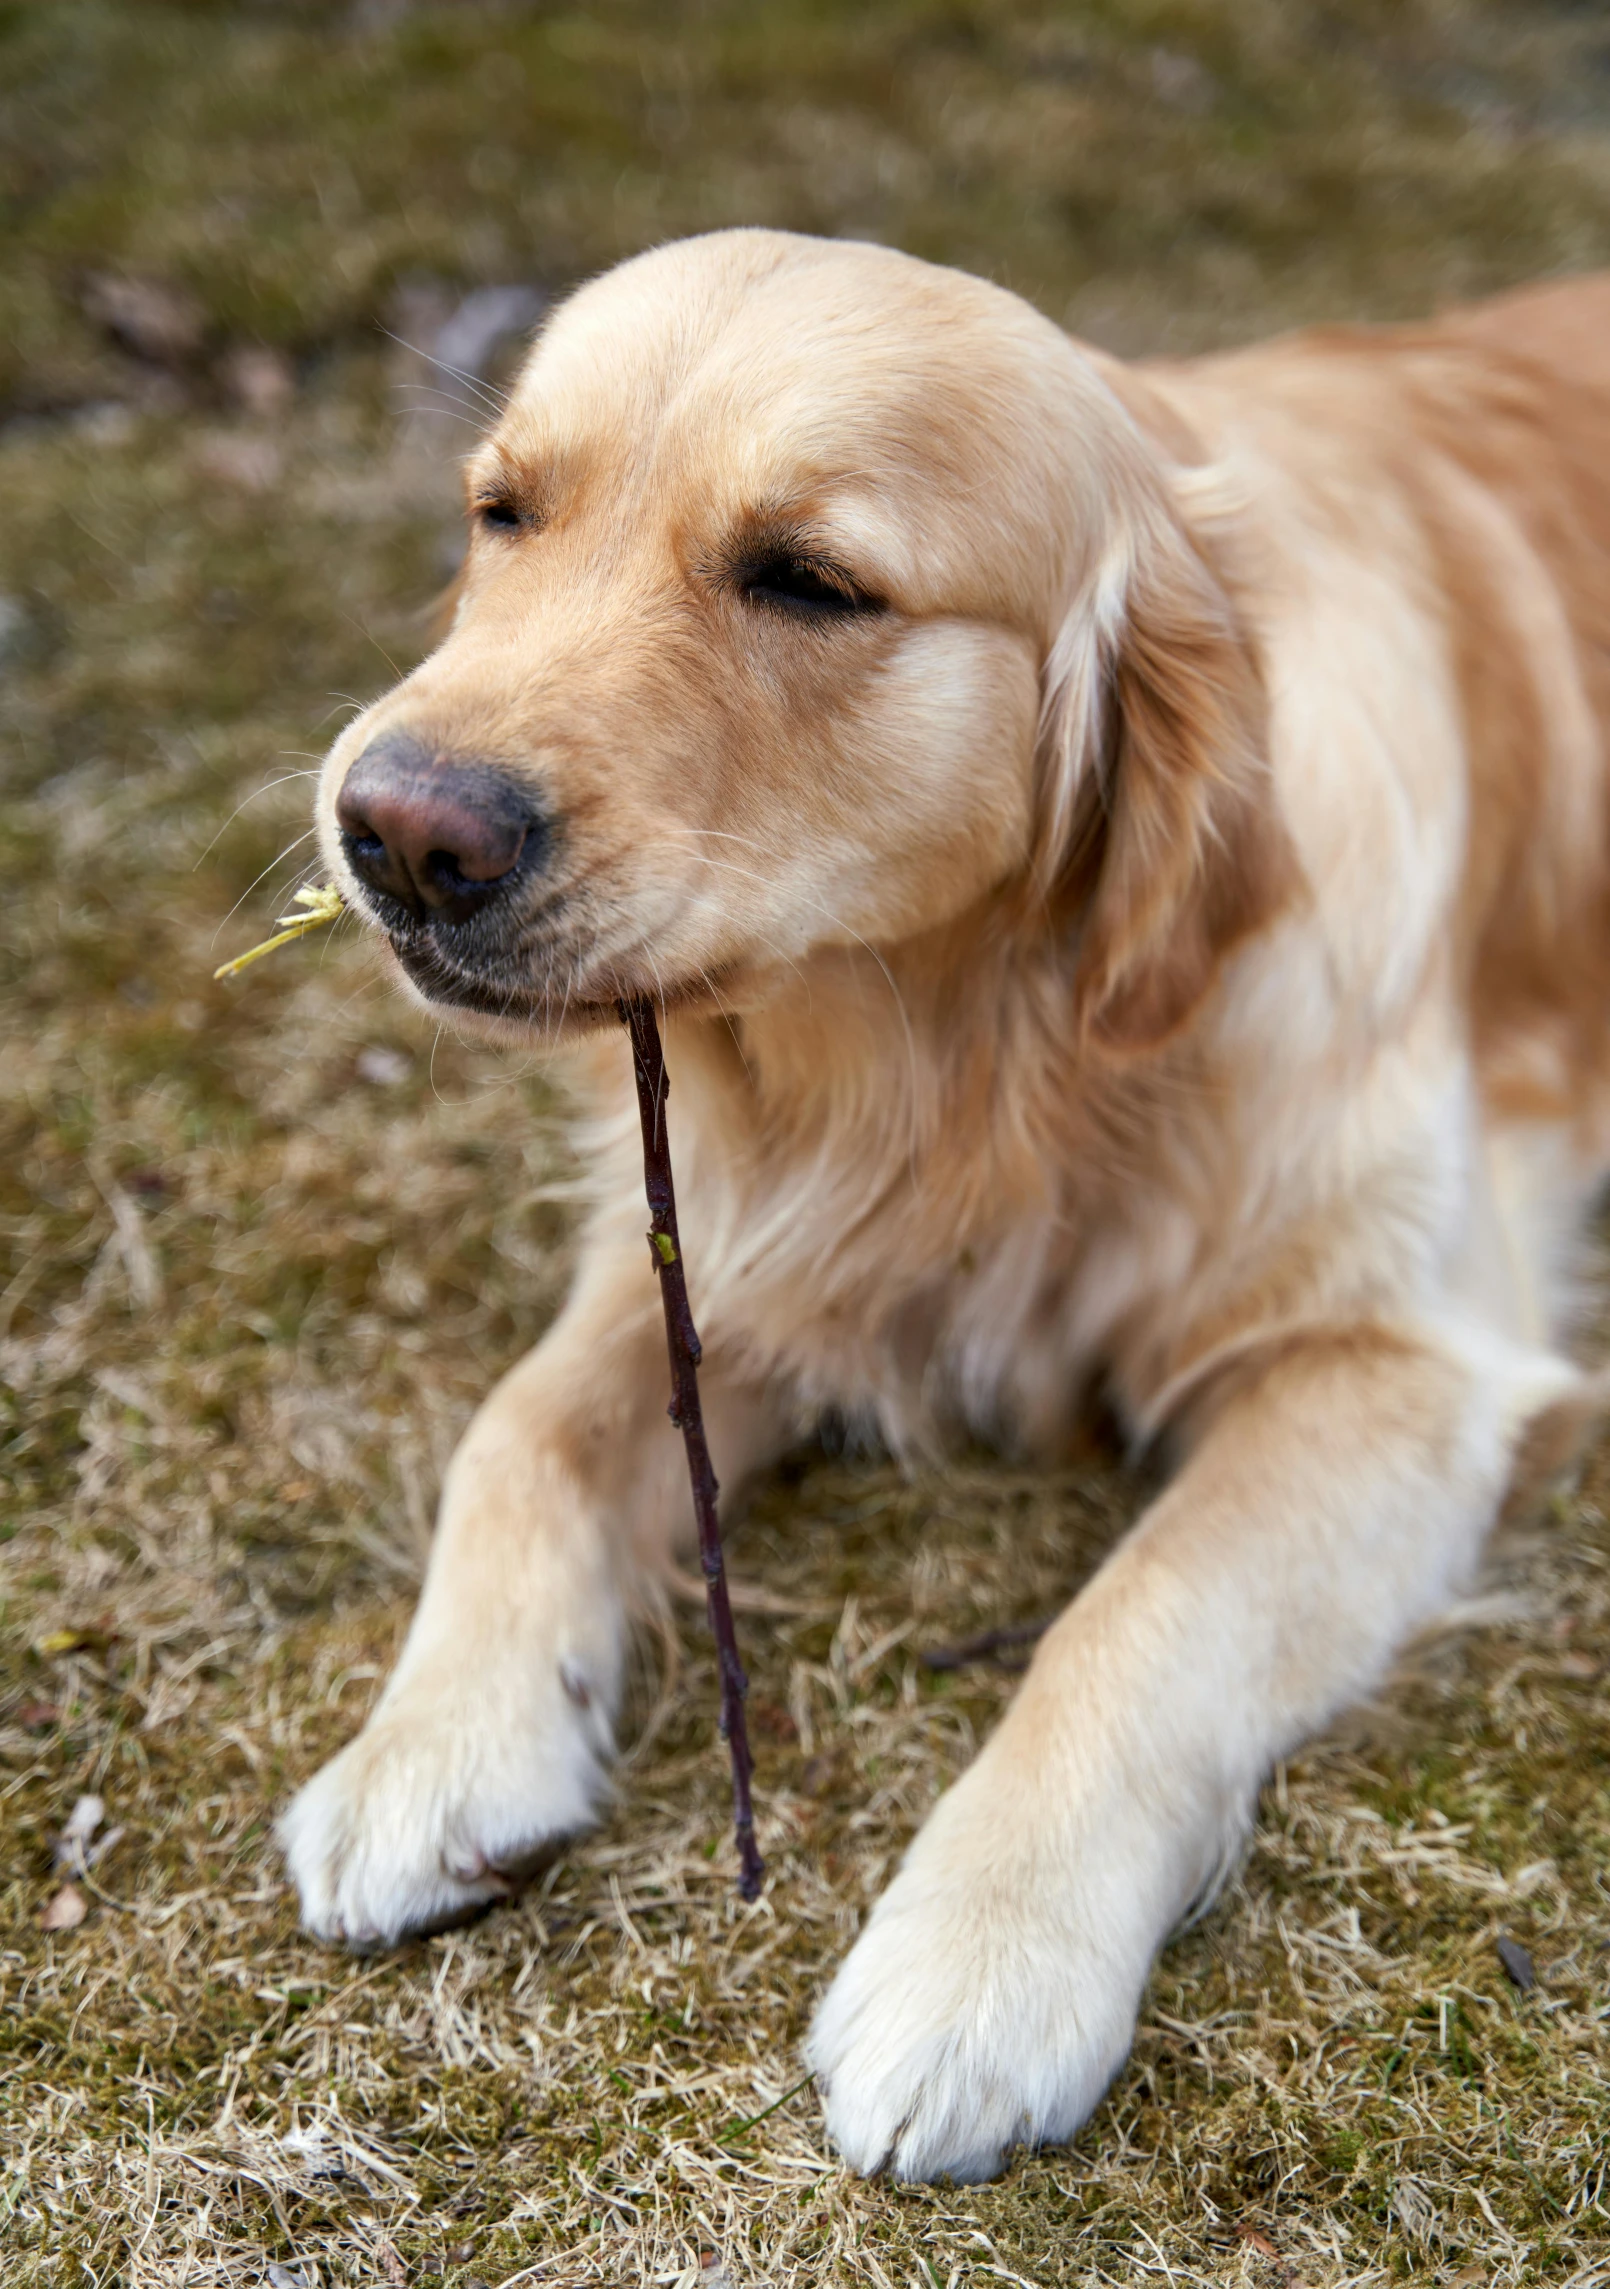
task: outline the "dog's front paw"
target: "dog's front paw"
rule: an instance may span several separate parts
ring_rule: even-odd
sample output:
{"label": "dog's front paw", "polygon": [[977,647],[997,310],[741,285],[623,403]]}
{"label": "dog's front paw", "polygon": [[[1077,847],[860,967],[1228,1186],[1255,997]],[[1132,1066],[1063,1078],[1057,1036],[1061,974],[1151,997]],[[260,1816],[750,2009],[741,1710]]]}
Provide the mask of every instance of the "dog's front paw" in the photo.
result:
{"label": "dog's front paw", "polygon": [[1072,1881],[1063,1863],[1044,1865],[988,1836],[988,1823],[948,1817],[945,1799],[876,1908],[817,2013],[805,2054],[823,2089],[828,2135],[850,2165],[865,2175],[887,2170],[900,2179],[977,2182],[998,2175],[1011,2149],[1070,2138],[1094,2108],[1127,2055],[1154,1940],[1153,1918],[1137,1899],[1128,1930],[1113,1931],[1095,1910],[1117,1904]]}
{"label": "dog's front paw", "polygon": [[280,1821],[279,1833],[307,1927],[322,1937],[365,1949],[454,1923],[508,1892],[594,1817],[605,1789],[610,1727],[594,1700],[557,1678],[551,1692],[534,1694],[528,1679],[499,1696],[491,1677],[433,1692],[423,1680],[389,1693],[363,1732],[300,1791]]}

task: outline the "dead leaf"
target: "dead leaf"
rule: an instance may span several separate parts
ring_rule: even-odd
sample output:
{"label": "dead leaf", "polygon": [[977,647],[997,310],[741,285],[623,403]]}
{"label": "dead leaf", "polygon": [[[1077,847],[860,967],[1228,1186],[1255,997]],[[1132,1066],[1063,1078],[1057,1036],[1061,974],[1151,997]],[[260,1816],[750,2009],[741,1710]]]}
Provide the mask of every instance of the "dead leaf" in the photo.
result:
{"label": "dead leaf", "polygon": [[51,1632],[37,1641],[36,1649],[42,1656],[51,1657],[79,1649],[86,1643],[89,1633],[67,1627]]}
{"label": "dead leaf", "polygon": [[48,1932],[61,1932],[75,1929],[84,1922],[89,1911],[88,1902],[76,1885],[68,1883],[61,1886],[42,1911],[39,1918],[41,1928]]}
{"label": "dead leaf", "polygon": [[116,1641],[118,1633],[104,1620],[99,1623],[56,1629],[35,1642],[35,1649],[42,1657],[52,1658],[78,1651],[103,1653]]}
{"label": "dead leaf", "polygon": [[54,1859],[58,1867],[69,1866],[82,1867],[89,1844],[105,1817],[105,1801],[97,1795],[86,1794],[79,1797],[54,1846]]}
{"label": "dead leaf", "polygon": [[64,1839],[89,1839],[105,1818],[105,1800],[97,1794],[88,1793],[78,1796],[62,1832]]}
{"label": "dead leaf", "polygon": [[1503,1968],[1513,1985],[1522,1992],[1530,1992],[1536,1986],[1536,1973],[1532,1958],[1524,1946],[1506,1934],[1500,1934],[1496,1942],[1496,1950]]}

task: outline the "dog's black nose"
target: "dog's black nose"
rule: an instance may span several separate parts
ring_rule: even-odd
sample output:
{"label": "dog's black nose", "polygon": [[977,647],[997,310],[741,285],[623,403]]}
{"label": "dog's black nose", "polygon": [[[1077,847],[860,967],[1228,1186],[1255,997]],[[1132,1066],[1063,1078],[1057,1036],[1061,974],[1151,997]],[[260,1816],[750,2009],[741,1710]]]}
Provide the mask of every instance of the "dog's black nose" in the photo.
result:
{"label": "dog's black nose", "polygon": [[546,836],[533,798],[493,767],[440,754],[409,734],[391,733],[369,745],[350,769],[335,802],[345,855],[355,874],[380,897],[401,903],[418,921],[430,914],[454,922],[467,920],[538,861]]}

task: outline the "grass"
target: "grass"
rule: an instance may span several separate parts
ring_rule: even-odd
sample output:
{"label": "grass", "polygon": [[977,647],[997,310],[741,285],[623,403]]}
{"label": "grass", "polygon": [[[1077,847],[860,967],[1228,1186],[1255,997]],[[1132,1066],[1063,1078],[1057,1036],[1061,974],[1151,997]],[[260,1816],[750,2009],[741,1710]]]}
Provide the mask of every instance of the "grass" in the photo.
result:
{"label": "grass", "polygon": [[[359,1719],[399,1638],[444,1458],[480,1392],[544,1326],[566,1277],[565,1150],[548,1076],[431,1033],[390,997],[346,926],[222,986],[209,973],[287,907],[313,764],[336,716],[413,655],[452,544],[436,470],[453,432],[409,413],[421,368],[382,331],[477,284],[530,279],[550,290],[656,236],[741,218],[872,234],[992,272],[1116,347],[1192,347],[1316,315],[1385,315],[1610,254],[1610,46],[1596,10],[1447,0],[968,6],[923,0],[667,7],[53,5],[0,8],[0,855],[4,1054],[0,1061],[0,1818],[0,2273],[16,2288],[308,2283],[966,2282],[1608,2282],[1610,1455],[1498,1562],[1488,1602],[1407,1665],[1374,1706],[1274,1778],[1236,1883],[1157,1968],[1133,2060],[1081,2140],[976,2191],[859,2186],[833,2167],[796,2056],[812,1998],[916,1822],[1011,1692],[1003,1670],[927,1671],[919,1650],[1055,1606],[1145,1496],[1107,1456],[1051,1481],[976,1459],[908,1484],[881,1463],[811,1455],[759,1491],[731,1558],[770,1608],[745,1615],[770,1889],[753,1911],[734,1901],[711,1663],[696,1615],[644,1656],[616,1816],[537,1891],[470,1930],[362,1963],[299,1936],[268,1831],[274,1808]],[[87,1792],[120,1828],[77,1929],[45,1933],[52,1841]],[[190,346],[157,364],[108,337],[90,281],[110,273],[180,296]],[[254,413],[231,377],[246,346],[286,358],[287,402]],[[1494,1951],[1501,1932],[1531,1951],[1539,1983],[1516,1991]]]}

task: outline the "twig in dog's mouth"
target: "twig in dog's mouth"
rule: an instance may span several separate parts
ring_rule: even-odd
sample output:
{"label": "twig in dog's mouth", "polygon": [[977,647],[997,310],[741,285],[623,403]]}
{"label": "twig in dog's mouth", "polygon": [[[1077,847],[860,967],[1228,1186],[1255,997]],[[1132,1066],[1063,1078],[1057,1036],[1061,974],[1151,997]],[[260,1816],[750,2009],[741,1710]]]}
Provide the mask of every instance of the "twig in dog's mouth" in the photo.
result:
{"label": "twig in dog's mouth", "polygon": [[648,1001],[636,1000],[617,1005],[631,1041],[643,1141],[645,1186],[651,1219],[649,1242],[664,1309],[673,1392],[669,1413],[684,1437],[710,1621],[717,1648],[720,1679],[720,1730],[728,1745],[732,1770],[735,1833],[740,1857],[739,1893],[747,1902],[758,1898],[765,1869],[755,1841],[751,1794],[752,1763],[744,1711],[747,1680],[739,1658],[716,1506],[718,1489],[704,1432],[697,1379],[701,1348],[688,1301],[678,1230],[665,1110],[669,1087],[656,1019]]}
{"label": "twig in dog's mouth", "polygon": [[[644,1149],[645,1184],[651,1219],[649,1237],[652,1261],[661,1283],[673,1388],[670,1416],[682,1433],[687,1457],[711,1627],[717,1645],[720,1680],[720,1731],[728,1743],[732,1769],[740,1895],[748,1902],[759,1897],[765,1868],[755,1841],[751,1793],[752,1762],[743,1707],[748,1682],[739,1658],[716,1507],[718,1488],[705,1438],[697,1379],[701,1348],[689,1305],[677,1226],[672,1173],[664,1111],[669,1087],[657,1024],[649,1002],[622,1000],[615,1005],[631,1039]],[[333,884],[297,891],[294,904],[302,910],[280,917],[276,935],[218,967],[215,978],[231,977],[256,960],[337,919],[346,910],[343,895]]]}

